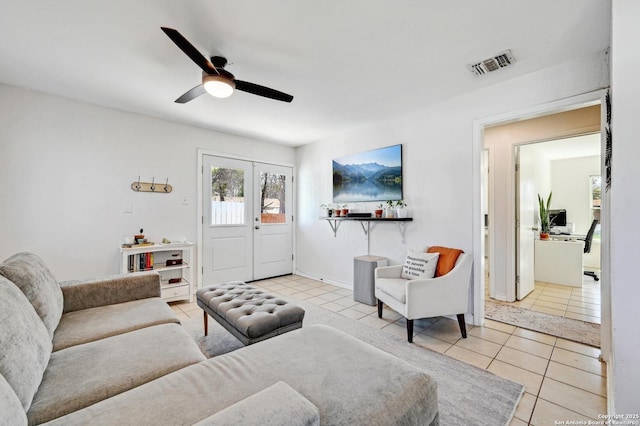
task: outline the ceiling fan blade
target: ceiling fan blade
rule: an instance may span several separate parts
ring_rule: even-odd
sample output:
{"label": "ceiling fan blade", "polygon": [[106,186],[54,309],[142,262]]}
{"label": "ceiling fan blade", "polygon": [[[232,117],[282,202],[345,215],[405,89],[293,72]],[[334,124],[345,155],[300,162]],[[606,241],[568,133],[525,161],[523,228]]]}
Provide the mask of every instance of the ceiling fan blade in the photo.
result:
{"label": "ceiling fan blade", "polygon": [[293,96],[276,90],[252,83],[244,81],[239,80],[235,80],[236,89],[257,95],[285,102],[290,102],[293,100]]}
{"label": "ceiling fan blade", "polygon": [[200,85],[196,86],[185,93],[177,99],[176,98],[175,103],[179,103],[183,104],[188,102],[200,96],[205,93],[205,91],[204,87],[201,83]]}
{"label": "ceiling fan blade", "polygon": [[160,27],[163,31],[182,51],[206,73],[211,74],[219,74],[217,70],[209,60],[204,56],[183,36],[175,29],[166,27]]}

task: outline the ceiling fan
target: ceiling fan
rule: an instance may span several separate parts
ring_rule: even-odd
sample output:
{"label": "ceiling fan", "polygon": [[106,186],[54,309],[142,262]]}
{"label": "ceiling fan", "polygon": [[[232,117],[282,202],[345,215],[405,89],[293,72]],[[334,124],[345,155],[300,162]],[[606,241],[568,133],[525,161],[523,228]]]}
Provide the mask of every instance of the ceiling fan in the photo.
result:
{"label": "ceiling fan", "polygon": [[202,79],[202,83],[191,89],[174,101],[177,103],[186,103],[207,92],[213,96],[223,98],[230,96],[235,89],[256,95],[285,102],[292,102],[293,96],[264,86],[236,79],[234,75],[224,69],[227,62],[226,58],[219,56],[213,56],[210,61],[205,57],[183,36],[176,29],[165,27],[161,27],[164,33],[194,62],[203,70]]}

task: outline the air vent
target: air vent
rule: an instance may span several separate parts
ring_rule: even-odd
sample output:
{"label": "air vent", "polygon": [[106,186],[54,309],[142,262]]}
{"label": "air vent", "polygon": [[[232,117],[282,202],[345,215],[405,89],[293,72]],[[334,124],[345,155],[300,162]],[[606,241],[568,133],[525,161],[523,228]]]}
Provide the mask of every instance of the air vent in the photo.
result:
{"label": "air vent", "polygon": [[505,50],[507,51],[502,52],[491,58],[483,60],[474,64],[468,66],[470,70],[473,74],[477,76],[481,76],[486,74],[500,69],[511,65],[516,62],[510,50]]}

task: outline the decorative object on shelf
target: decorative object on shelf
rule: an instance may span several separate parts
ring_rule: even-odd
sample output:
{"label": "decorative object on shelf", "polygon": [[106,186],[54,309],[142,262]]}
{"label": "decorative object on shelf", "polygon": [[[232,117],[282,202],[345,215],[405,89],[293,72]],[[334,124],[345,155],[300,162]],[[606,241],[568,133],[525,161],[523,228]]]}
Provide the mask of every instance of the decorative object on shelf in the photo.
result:
{"label": "decorative object on shelf", "polygon": [[168,193],[172,192],[172,186],[168,182],[168,177],[164,184],[155,185],[155,177],[152,177],[152,182],[141,182],[139,175],[137,182],[132,182],[131,189],[136,192],[147,192],[164,193]]}
{"label": "decorative object on shelf", "polygon": [[407,205],[404,201],[405,200],[397,200],[395,205],[396,207],[396,217],[401,218],[405,218],[408,216],[408,212]]}
{"label": "decorative object on shelf", "polygon": [[325,217],[330,216],[329,211],[329,206],[326,204],[321,204],[320,207],[320,217]]}
{"label": "decorative object on shelf", "polygon": [[346,203],[342,205],[340,212],[340,216],[343,217],[347,217],[347,216],[349,212],[348,203]]}
{"label": "decorative object on shelf", "polygon": [[378,201],[387,199],[398,200],[403,198],[402,161],[402,144],[396,145],[350,155],[335,159],[332,164],[333,172],[333,203]]}
{"label": "decorative object on shelf", "polygon": [[540,221],[540,240],[549,240],[550,225],[549,213],[550,205],[552,197],[552,192],[550,192],[545,205],[543,198],[538,194],[539,209]]}
{"label": "decorative object on shelf", "polygon": [[394,218],[395,216],[395,210],[394,206],[395,204],[393,200],[387,200],[386,202],[387,206],[388,207],[384,209],[384,217],[387,218]]}
{"label": "decorative object on shelf", "polygon": [[379,204],[378,206],[377,204],[375,211],[374,209],[374,214],[376,218],[382,218],[383,212],[383,204]]}

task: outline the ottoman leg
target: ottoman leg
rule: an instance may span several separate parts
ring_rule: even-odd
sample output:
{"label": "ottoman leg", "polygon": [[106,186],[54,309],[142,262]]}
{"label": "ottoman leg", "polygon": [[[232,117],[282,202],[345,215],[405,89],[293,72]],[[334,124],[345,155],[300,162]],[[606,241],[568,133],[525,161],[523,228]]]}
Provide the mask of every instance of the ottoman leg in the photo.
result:
{"label": "ottoman leg", "polygon": [[204,336],[207,336],[208,334],[208,316],[206,311],[203,311],[204,319]]}

